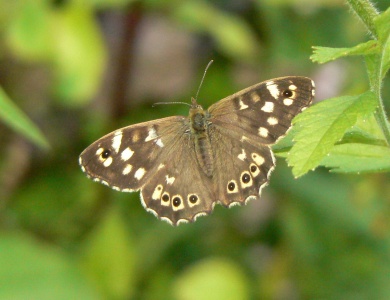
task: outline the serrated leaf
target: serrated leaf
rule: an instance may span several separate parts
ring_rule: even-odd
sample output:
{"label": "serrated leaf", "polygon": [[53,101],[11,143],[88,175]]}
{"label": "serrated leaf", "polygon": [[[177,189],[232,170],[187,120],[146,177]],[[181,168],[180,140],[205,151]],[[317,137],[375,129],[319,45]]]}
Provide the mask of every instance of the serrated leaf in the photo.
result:
{"label": "serrated leaf", "polygon": [[342,138],[347,129],[356,123],[358,116],[368,115],[374,112],[377,104],[375,96],[372,92],[367,92],[357,96],[347,96],[329,99],[311,107],[296,117],[292,122],[299,127],[295,139],[296,143],[292,148],[288,156],[288,162],[293,168],[293,174],[297,177],[301,176],[318,165],[326,154],[330,152],[334,144]]}
{"label": "serrated leaf", "polygon": [[321,165],[331,168],[333,172],[355,173],[372,172],[379,172],[390,171],[390,148],[386,146],[354,143],[350,143],[346,144],[336,145],[329,154],[321,161]]}
{"label": "serrated leaf", "polygon": [[26,114],[19,109],[8,97],[4,91],[0,86],[0,119],[6,124],[14,130],[24,136],[38,146],[42,148],[49,148],[49,143],[36,125],[28,118]]}
{"label": "serrated leaf", "polygon": [[313,62],[324,63],[337,59],[341,57],[356,55],[367,55],[375,53],[379,50],[377,41],[370,40],[370,41],[360,44],[354,47],[348,48],[335,48],[315,46],[313,48],[313,53],[310,58]]}

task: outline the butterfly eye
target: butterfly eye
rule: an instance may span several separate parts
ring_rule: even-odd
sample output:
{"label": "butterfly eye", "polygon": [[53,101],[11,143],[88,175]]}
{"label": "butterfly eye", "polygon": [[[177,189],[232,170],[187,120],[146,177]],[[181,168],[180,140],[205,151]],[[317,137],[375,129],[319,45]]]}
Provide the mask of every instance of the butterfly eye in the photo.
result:
{"label": "butterfly eye", "polygon": [[289,90],[284,90],[286,91],[283,91],[282,95],[287,98],[289,98],[293,96],[293,91]]}
{"label": "butterfly eye", "polygon": [[103,151],[101,155],[102,158],[105,159],[106,159],[110,156],[111,152],[111,151],[107,149]]}

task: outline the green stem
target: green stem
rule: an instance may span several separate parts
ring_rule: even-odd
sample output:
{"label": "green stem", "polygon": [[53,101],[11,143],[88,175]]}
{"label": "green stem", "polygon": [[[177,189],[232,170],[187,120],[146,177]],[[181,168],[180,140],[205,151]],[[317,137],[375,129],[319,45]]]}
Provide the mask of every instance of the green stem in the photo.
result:
{"label": "green stem", "polygon": [[[386,142],[390,147],[390,125],[387,118],[385,109],[381,95],[381,89],[383,76],[382,72],[383,52],[384,51],[382,48],[382,52],[375,60],[374,66],[371,70],[377,74],[371,74],[371,77],[369,73],[371,90],[373,91],[377,98],[378,103],[378,107],[375,113],[375,117],[384,135]],[[380,14],[375,8],[373,4],[368,0],[347,0],[347,1],[351,8],[361,20],[375,39],[378,39],[378,34],[375,25],[374,18]],[[370,73],[370,69],[368,72]]]}
{"label": "green stem", "polygon": [[378,15],[378,12],[372,3],[368,0],[347,0],[348,3],[352,9],[361,20],[363,23],[374,37],[377,37],[377,34],[376,29],[374,25],[374,20],[373,22],[374,17]]}

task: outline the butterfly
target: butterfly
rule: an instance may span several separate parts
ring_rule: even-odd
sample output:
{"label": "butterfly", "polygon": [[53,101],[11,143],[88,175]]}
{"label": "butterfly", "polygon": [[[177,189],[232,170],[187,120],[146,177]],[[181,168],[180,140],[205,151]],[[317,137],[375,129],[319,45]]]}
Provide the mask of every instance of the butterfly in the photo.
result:
{"label": "butterfly", "polygon": [[309,78],[298,76],[289,76],[269,80],[254,85],[218,101],[205,110],[192,98],[188,116],[173,116],[132,125],[111,132],[93,143],[82,152],[79,158],[79,164],[88,177],[118,191],[129,192],[140,190],[141,201],[146,210],[173,225],[195,221],[198,217],[210,214],[217,202],[226,207],[245,204],[250,200],[258,198],[266,185],[275,166],[275,159],[271,148],[287,131],[291,127],[293,118],[312,103],[315,92],[314,82]]}

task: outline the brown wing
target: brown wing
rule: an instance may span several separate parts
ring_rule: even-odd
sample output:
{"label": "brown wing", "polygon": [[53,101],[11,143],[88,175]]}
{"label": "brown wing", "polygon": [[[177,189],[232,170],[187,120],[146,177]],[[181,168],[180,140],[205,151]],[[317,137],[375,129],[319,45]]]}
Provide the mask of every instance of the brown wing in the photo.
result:
{"label": "brown wing", "polygon": [[178,142],[188,128],[187,119],[181,116],[176,116],[133,125],[119,129],[104,136],[92,144],[82,152],[79,158],[79,162],[84,172],[92,179],[107,185],[116,190],[127,191],[133,191],[138,190],[156,174],[162,161],[166,160],[175,153],[175,147],[178,147]]}
{"label": "brown wing", "polygon": [[211,115],[211,121],[214,126],[220,126],[230,130],[240,138],[244,135],[245,137],[265,145],[270,145],[275,143],[278,138],[282,137],[291,126],[292,119],[312,102],[314,95],[314,84],[311,79],[304,77],[296,77],[292,76],[279,78],[263,82],[243,90],[237,93],[225,98],[211,106],[208,110]]}

